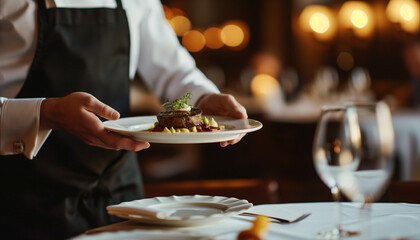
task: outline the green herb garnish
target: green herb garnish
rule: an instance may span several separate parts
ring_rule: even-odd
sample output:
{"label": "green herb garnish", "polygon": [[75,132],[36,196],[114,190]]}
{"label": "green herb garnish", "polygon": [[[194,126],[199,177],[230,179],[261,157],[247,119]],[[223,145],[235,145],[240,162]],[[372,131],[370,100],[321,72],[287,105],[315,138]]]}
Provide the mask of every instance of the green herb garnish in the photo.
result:
{"label": "green herb garnish", "polygon": [[[187,106],[187,102],[190,98],[191,100],[192,93],[191,91],[187,93],[187,94],[180,98],[173,101],[170,101],[168,98],[162,106],[163,107],[167,110],[165,111],[173,111],[184,108]],[[192,107],[194,106],[190,105],[191,108],[194,108]]]}

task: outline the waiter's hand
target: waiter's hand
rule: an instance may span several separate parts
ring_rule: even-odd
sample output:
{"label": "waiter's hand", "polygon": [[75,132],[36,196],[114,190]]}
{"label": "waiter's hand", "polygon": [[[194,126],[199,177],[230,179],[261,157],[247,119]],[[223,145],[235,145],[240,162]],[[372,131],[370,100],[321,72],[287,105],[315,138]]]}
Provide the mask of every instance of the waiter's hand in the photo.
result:
{"label": "waiter's hand", "polygon": [[[210,115],[229,116],[227,117],[239,118],[243,119],[248,117],[246,109],[231,95],[227,94],[217,94],[211,93],[213,94],[206,94],[201,97],[197,103],[197,107],[201,109],[204,114]],[[240,141],[245,134],[241,134],[239,138],[232,140],[220,143],[220,146],[224,147],[230,144],[234,144]]]}
{"label": "waiter's hand", "polygon": [[139,142],[118,134],[107,131],[98,116],[102,117],[109,120],[117,120],[121,115],[115,110],[101,102],[93,96],[87,93],[81,92],[76,92],[60,98],[48,98],[43,101],[41,107],[41,111],[40,128],[47,129],[57,129],[64,130],[80,139],[90,145],[100,147],[107,149],[119,150],[124,149],[126,150],[137,151],[148,148],[151,145],[147,142]]}

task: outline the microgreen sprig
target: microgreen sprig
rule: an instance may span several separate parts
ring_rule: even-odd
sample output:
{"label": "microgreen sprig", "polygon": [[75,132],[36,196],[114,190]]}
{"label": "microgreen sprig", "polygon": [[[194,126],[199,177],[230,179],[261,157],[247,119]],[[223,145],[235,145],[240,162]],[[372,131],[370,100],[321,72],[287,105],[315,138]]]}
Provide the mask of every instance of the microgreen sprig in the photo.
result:
{"label": "microgreen sprig", "polygon": [[[187,106],[187,102],[190,98],[191,100],[192,93],[191,91],[187,93],[187,94],[180,98],[173,101],[171,101],[168,99],[166,99],[165,103],[161,106],[163,107],[167,110],[165,111],[175,111],[175,110],[183,108]],[[190,105],[191,108],[194,108],[192,107],[194,106]]]}

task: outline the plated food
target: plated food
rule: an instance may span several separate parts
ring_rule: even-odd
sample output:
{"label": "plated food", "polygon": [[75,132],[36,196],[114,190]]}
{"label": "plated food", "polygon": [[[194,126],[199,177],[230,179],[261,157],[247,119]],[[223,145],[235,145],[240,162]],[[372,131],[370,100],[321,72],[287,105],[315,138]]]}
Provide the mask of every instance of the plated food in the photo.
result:
{"label": "plated food", "polygon": [[165,109],[165,112],[160,112],[157,116],[157,121],[149,130],[156,132],[176,133],[183,132],[209,132],[222,130],[226,127],[223,125],[219,125],[212,117],[210,121],[207,117],[202,117],[202,110],[194,106],[186,104],[188,100],[191,99],[192,93],[190,92],[182,97],[173,101],[168,100],[162,105]]}
{"label": "plated food", "polygon": [[240,119],[224,116],[218,116],[202,115],[202,110],[196,107],[187,104],[187,100],[192,96],[191,91],[183,97],[174,101],[167,100],[163,106],[166,110],[156,115],[123,118],[103,122],[105,128],[109,131],[115,132],[132,138],[138,141],[144,141],[152,143],[179,144],[204,143],[210,143],[228,141],[241,137],[243,134],[256,131],[262,128],[262,123],[256,120],[250,119]]}
{"label": "plated food", "polygon": [[241,134],[257,131],[263,127],[262,123],[256,120],[250,119],[239,119],[222,116],[204,116],[208,119],[214,119],[220,126],[224,126],[224,130],[215,131],[211,131],[192,133],[194,132],[170,134],[162,132],[153,131],[155,123],[158,122],[156,115],[151,115],[149,116],[142,116],[122,118],[115,120],[104,121],[104,125],[107,130],[131,137],[138,141],[146,141],[152,143],[180,144],[201,143],[207,143],[227,141],[235,139],[241,136]]}

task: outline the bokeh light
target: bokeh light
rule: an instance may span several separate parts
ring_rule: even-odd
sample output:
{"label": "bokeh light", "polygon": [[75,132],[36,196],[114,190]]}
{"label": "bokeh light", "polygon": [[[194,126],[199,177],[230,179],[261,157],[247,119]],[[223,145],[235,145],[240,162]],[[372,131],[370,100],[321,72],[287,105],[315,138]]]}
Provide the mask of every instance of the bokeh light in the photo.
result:
{"label": "bokeh light", "polygon": [[163,7],[165,18],[169,20],[170,19],[172,19],[175,15],[170,7],[166,6],[167,5],[162,5]]}
{"label": "bokeh light", "polygon": [[374,26],[374,18],[373,13],[371,7],[367,3],[359,1],[348,1],[344,2],[339,12],[339,16],[340,24],[344,27],[351,29],[353,29],[353,33],[359,37],[368,37],[373,34]]}
{"label": "bokeh light", "polygon": [[209,27],[202,33],[196,31],[198,30],[190,31],[193,27],[191,22],[183,10],[176,8],[171,8],[164,4],[163,5],[164,15],[168,23],[172,28],[177,36],[181,37],[181,41],[184,47],[191,52],[196,52],[200,51],[205,47],[212,49],[219,49],[226,45],[228,47],[233,50],[241,50],[248,45],[250,37],[249,27],[244,21],[232,20],[224,24],[220,27]]}
{"label": "bokeh light", "polygon": [[363,10],[357,9],[352,11],[351,16],[350,18],[353,25],[358,28],[362,28],[366,26],[368,23],[368,19],[367,15]]}
{"label": "bokeh light", "polygon": [[221,33],[223,43],[230,47],[236,47],[240,45],[243,42],[244,38],[244,33],[240,27],[236,25],[232,24],[227,24],[229,25],[224,26]]}
{"label": "bokeh light", "polygon": [[240,49],[241,49],[246,46],[249,40],[249,31],[248,27],[244,22],[240,21],[232,21],[225,23],[221,30],[221,39],[224,44],[229,47]]}
{"label": "bokeh light", "polygon": [[206,40],[206,46],[211,49],[218,49],[223,47],[224,45],[224,44],[221,38],[221,29],[216,27],[210,27],[204,31],[204,36]]}
{"label": "bokeh light", "polygon": [[309,24],[311,28],[314,32],[322,34],[323,33],[327,32],[330,26],[330,22],[328,18],[325,14],[317,12],[318,13],[315,13],[310,17]]}
{"label": "bokeh light", "polygon": [[176,16],[169,20],[168,21],[169,23],[172,27],[177,36],[181,36],[191,29],[191,23],[189,19],[187,17],[183,16]]}
{"label": "bokeh light", "polygon": [[267,74],[274,77],[278,77],[280,74],[282,70],[282,64],[280,60],[275,54],[268,52],[261,52],[256,54],[251,58],[251,62],[253,71],[257,74]]}
{"label": "bokeh light", "polygon": [[251,90],[255,96],[268,96],[273,95],[276,90],[279,89],[280,85],[276,78],[273,77],[267,74],[258,74],[252,79],[251,84]]}
{"label": "bokeh light", "polygon": [[174,17],[177,16],[187,16],[185,12],[182,10],[178,8],[171,8],[172,14],[173,12]]}
{"label": "bokeh light", "polygon": [[344,52],[340,52],[337,57],[337,64],[339,68],[345,71],[347,71],[351,70],[354,66],[354,57],[348,52],[342,51]]}
{"label": "bokeh light", "polygon": [[305,7],[302,12],[299,18],[299,24],[302,29],[308,32],[313,32],[318,39],[323,40],[329,40],[335,35],[337,27],[335,21],[334,16],[331,10],[324,6],[316,5],[310,5]]}
{"label": "bokeh light", "polygon": [[398,23],[401,22],[401,6],[405,4],[407,5],[407,1],[403,0],[397,1],[395,0],[391,0],[388,4],[386,8],[386,14],[389,20],[394,23]]}
{"label": "bokeh light", "polygon": [[182,38],[182,44],[188,51],[193,52],[198,52],[202,50],[205,46],[206,43],[204,35],[199,31],[197,30],[192,30],[185,33]]}
{"label": "bokeh light", "polygon": [[409,21],[413,19],[414,17],[415,16],[413,7],[407,4],[402,4],[400,8],[400,13],[401,17],[406,21]]}
{"label": "bokeh light", "polygon": [[398,23],[404,31],[411,33],[417,33],[420,29],[420,5],[417,1],[411,0],[391,0],[388,4],[386,10],[386,14],[388,18],[391,22]]}

